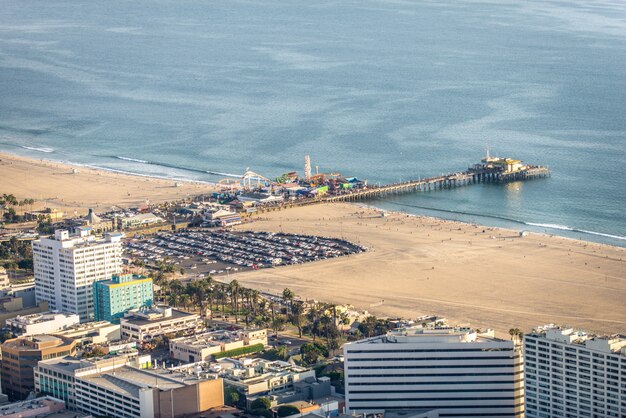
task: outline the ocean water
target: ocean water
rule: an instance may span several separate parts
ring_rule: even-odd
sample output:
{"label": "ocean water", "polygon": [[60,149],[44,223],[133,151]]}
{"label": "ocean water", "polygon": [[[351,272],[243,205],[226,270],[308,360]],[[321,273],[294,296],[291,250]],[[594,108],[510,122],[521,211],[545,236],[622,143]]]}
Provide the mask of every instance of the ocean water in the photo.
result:
{"label": "ocean water", "polygon": [[155,176],[211,181],[251,169],[270,178],[295,169],[302,172],[303,156],[309,154],[315,167],[381,183],[462,170],[480,160],[488,146],[493,153],[551,167],[553,174],[549,179],[502,185],[478,185],[446,191],[406,195],[368,203],[387,209],[563,235],[625,246],[626,234],[626,1],[323,0],[315,1],[164,1],[4,0],[0,14],[0,151]]}

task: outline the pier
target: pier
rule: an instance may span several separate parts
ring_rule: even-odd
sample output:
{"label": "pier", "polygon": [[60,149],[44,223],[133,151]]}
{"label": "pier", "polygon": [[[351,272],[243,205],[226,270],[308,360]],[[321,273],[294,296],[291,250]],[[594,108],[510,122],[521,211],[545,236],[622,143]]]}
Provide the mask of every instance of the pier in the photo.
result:
{"label": "pier", "polygon": [[[243,218],[253,214],[312,204],[331,202],[352,202],[408,193],[450,189],[480,183],[493,183],[498,184],[549,177],[550,173],[549,167],[525,164],[518,160],[510,158],[493,157],[488,154],[478,163],[464,171],[382,185],[371,185],[366,181],[355,178],[344,178],[339,173],[311,174],[310,159],[305,159],[305,179],[299,179],[296,172],[287,173],[273,182],[252,172],[258,184],[252,191],[237,196],[242,206],[240,213]],[[253,184],[246,180],[247,172],[243,179],[244,190],[250,190]],[[266,184],[266,192],[260,187],[261,178]],[[295,188],[297,192],[297,198],[290,192]],[[246,206],[245,202],[251,200],[257,201]],[[232,178],[227,184],[233,183]]]}
{"label": "pier", "polygon": [[[521,165],[519,161],[507,159],[498,159],[487,157],[482,164],[478,164],[463,172],[454,173],[428,178],[371,187],[356,190],[346,191],[345,193],[325,196],[318,200],[327,202],[350,201],[356,201],[412,192],[420,192],[454,188],[479,183],[504,183],[529,180],[539,178],[544,178],[550,176],[550,170],[546,167],[539,166]],[[502,165],[492,163],[502,161]]]}

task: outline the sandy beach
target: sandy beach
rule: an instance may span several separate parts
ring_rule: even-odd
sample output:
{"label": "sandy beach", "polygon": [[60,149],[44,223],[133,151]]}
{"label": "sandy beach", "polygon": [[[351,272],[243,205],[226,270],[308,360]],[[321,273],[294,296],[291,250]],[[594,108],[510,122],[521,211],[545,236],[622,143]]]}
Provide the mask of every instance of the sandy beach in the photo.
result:
{"label": "sandy beach", "polygon": [[312,206],[265,214],[257,221],[244,227],[257,230],[315,234],[345,238],[369,247],[366,253],[308,264],[240,273],[235,276],[242,285],[278,292],[287,286],[303,297],[338,303],[349,303],[380,316],[400,316],[409,318],[431,313],[446,317],[453,323],[461,323],[479,327],[491,327],[504,334],[514,326],[527,331],[538,325],[549,323],[565,324],[599,332],[626,332],[626,249],[536,233],[522,238],[514,231],[395,213],[382,218],[379,211],[346,204]]}
{"label": "sandy beach", "polygon": [[108,212],[113,204],[119,207],[130,207],[144,204],[148,201],[155,203],[176,200],[214,191],[215,187],[208,184],[143,177],[58,163],[45,160],[36,160],[0,153],[0,193],[14,194],[18,200],[31,198],[37,201],[33,208],[38,209],[46,207],[56,208],[70,214],[75,210],[79,213],[85,213],[89,207]]}
{"label": "sandy beach", "polygon": [[[262,214],[241,228],[311,234],[345,238],[370,248],[366,253],[301,265],[245,272],[235,275],[242,285],[279,293],[287,286],[303,297],[338,303],[348,303],[377,315],[413,318],[423,314],[435,314],[446,317],[454,323],[464,323],[479,327],[492,327],[503,333],[514,326],[526,331],[539,324],[558,323],[603,332],[626,332],[626,249],[540,234],[519,237],[519,232],[397,213],[382,217],[380,211],[347,204],[324,204]],[[79,173],[72,174],[73,166],[0,154],[0,193],[13,193],[18,199],[31,198],[38,200],[36,207],[54,207],[67,212],[74,210],[85,211],[90,207],[108,211],[112,206],[131,206],[149,202],[170,201],[213,191],[212,185],[182,181],[177,188],[174,181],[134,176],[78,167]]]}

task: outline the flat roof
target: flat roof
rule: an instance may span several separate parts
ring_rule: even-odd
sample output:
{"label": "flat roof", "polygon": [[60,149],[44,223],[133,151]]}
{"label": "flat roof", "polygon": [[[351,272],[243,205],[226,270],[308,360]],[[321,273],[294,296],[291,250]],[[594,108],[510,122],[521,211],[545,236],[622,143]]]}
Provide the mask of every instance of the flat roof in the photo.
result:
{"label": "flat roof", "polygon": [[173,343],[179,345],[184,345],[196,347],[208,347],[217,346],[223,343],[229,343],[242,341],[250,336],[245,334],[262,331],[266,329],[258,329],[234,331],[222,330],[211,331],[194,335],[187,337],[182,337],[170,340]]}
{"label": "flat roof", "polygon": [[53,368],[61,371],[66,374],[72,374],[76,370],[95,365],[87,359],[80,359],[75,357],[69,356],[64,357],[59,357],[47,360],[41,362],[47,367]]}
{"label": "flat roof", "polygon": [[194,314],[174,309],[173,308],[171,316],[162,317],[158,317],[153,319],[149,319],[141,316],[133,315],[127,317],[121,318],[122,321],[126,321],[136,325],[147,325],[156,323],[161,322],[174,320],[183,318],[191,316],[198,316]]}
{"label": "flat roof", "polygon": [[124,366],[112,371],[95,374],[94,375],[81,377],[81,379],[98,386],[108,389],[126,396],[138,397],[140,390],[146,388],[157,388],[161,390],[168,390],[180,388],[200,382],[207,379],[200,379],[192,375],[176,372],[166,369],[140,369],[128,366]]}

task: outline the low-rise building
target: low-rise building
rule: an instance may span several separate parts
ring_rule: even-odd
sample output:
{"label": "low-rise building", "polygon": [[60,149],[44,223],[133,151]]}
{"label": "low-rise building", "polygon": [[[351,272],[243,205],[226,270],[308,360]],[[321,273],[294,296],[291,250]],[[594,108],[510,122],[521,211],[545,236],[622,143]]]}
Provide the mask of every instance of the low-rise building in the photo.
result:
{"label": "low-rise building", "polygon": [[28,308],[37,306],[36,299],[35,283],[34,278],[24,278],[20,280],[15,280],[11,282],[9,287],[2,290],[0,294],[5,295],[9,295],[22,298],[22,305],[24,308]]}
{"label": "low-rise building", "polygon": [[119,323],[120,320],[128,310],[152,306],[154,299],[153,281],[151,278],[134,274],[126,274],[122,275],[113,275],[111,279],[94,282],[93,287],[94,309],[94,319],[97,321],[107,321],[115,323]]}
{"label": "low-rise building", "polygon": [[600,336],[568,328],[563,328],[551,324],[537,328],[531,333],[524,336],[526,404],[526,417],[626,417],[626,336],[618,335]]}
{"label": "low-rise building", "polygon": [[52,392],[66,401],[70,409],[95,415],[116,418],[125,418],[182,417],[204,412],[214,407],[223,406],[223,380],[206,373],[183,373],[168,369],[144,369],[133,366],[133,361],[118,356],[107,359],[80,360],[69,358],[40,362],[35,375],[38,382],[38,389],[44,392]]}
{"label": "low-rise building", "polygon": [[204,221],[212,225],[217,226],[223,226],[223,227],[236,225],[242,223],[240,214],[236,212],[229,209],[225,209],[221,209],[209,210],[204,213]]}
{"label": "low-rise building", "polygon": [[70,314],[55,312],[44,312],[10,318],[6,320],[6,326],[16,335],[26,336],[40,334],[52,334],[69,327],[80,323],[80,317],[76,314]]}
{"label": "low-rise building", "polygon": [[97,321],[73,325],[54,334],[74,339],[79,344],[87,345],[88,344],[103,344],[113,342],[121,339],[121,329],[119,324],[113,324],[107,321]]}
{"label": "low-rise building", "polygon": [[3,290],[10,287],[10,281],[7,273],[4,267],[0,266],[0,290]]}
{"label": "low-rise building", "polygon": [[41,335],[23,337],[8,340],[0,347],[2,354],[1,377],[2,389],[8,395],[10,400],[23,400],[35,389],[33,370],[39,361],[75,354],[76,342],[69,338],[57,336]]}
{"label": "low-rise building", "polygon": [[126,365],[142,368],[151,366],[151,359],[150,355],[139,356],[137,349],[125,349],[114,354],[98,358],[85,358],[81,359],[71,356],[58,357],[52,359],[39,361],[34,371],[35,388],[37,392],[50,395],[63,401],[69,409],[76,410],[76,380],[82,376],[105,372],[112,372]]}
{"label": "low-rise building", "polygon": [[0,296],[0,328],[6,327],[6,320],[21,315],[27,315],[46,312],[48,311],[48,301],[43,301],[33,306],[26,306],[24,303],[24,298],[19,296],[11,295]]}
{"label": "low-rise building", "polygon": [[65,213],[55,208],[46,207],[42,210],[26,212],[25,216],[29,220],[35,220],[44,219],[50,222],[56,222],[60,221],[65,217]]}
{"label": "low-rise building", "polygon": [[199,315],[186,312],[168,307],[156,307],[152,307],[129,311],[120,321],[122,337],[124,339],[132,339],[138,341],[148,341],[158,336],[182,334],[183,335],[191,335],[204,329],[204,325],[203,321]]}
{"label": "low-rise building", "polygon": [[246,396],[257,395],[264,395],[287,390],[294,390],[294,384],[309,379],[315,380],[315,371],[310,369],[294,365],[290,363],[282,361],[271,361],[259,358],[251,359],[243,359],[239,360],[235,359],[226,358],[219,360],[215,363],[211,365],[211,370],[218,373],[224,380],[226,385],[233,387]]}
{"label": "low-rise building", "polygon": [[38,418],[50,417],[59,418],[88,418],[91,416],[68,411],[63,401],[50,396],[45,396],[30,400],[12,403],[0,406],[0,415],[4,418],[25,418],[29,417]]}
{"label": "low-rise building", "polygon": [[128,216],[122,216],[118,218],[118,224],[124,229],[140,228],[141,227],[152,225],[164,222],[163,219],[151,213],[141,213]]}
{"label": "low-rise building", "polygon": [[251,330],[241,330],[231,331],[223,330],[208,332],[187,337],[183,337],[170,340],[170,357],[186,362],[194,363],[208,361],[215,354],[253,345],[260,344],[267,346],[268,342],[266,329],[255,329]]}

